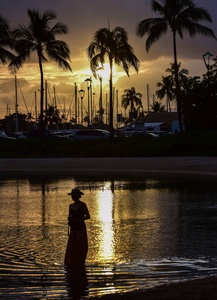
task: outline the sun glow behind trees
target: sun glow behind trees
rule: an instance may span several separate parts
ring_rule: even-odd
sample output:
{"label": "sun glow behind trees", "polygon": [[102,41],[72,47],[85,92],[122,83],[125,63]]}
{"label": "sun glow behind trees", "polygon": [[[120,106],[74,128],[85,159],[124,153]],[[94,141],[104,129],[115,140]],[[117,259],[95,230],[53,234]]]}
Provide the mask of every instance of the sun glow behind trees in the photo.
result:
{"label": "sun glow behind trees", "polygon": [[[113,82],[115,87],[121,95],[125,88],[129,88],[134,85],[137,91],[143,93],[144,108],[146,108],[146,87],[148,83],[153,94],[156,89],[156,82],[160,81],[161,77],[165,75],[165,71],[172,61],[171,52],[170,36],[167,37],[154,47],[147,56],[145,49],[145,40],[141,40],[135,37],[135,24],[141,19],[147,17],[151,17],[149,4],[146,5],[149,10],[144,10],[144,5],[136,1],[121,9],[122,14],[118,13],[114,16],[115,7],[121,5],[117,2],[111,4],[105,0],[100,7],[97,8],[96,15],[90,14],[90,8],[83,6],[80,1],[76,3],[77,9],[73,19],[70,12],[71,6],[71,2],[65,3],[64,10],[61,4],[53,0],[52,3],[52,8],[58,12],[58,19],[63,20],[70,27],[70,31],[64,39],[70,46],[72,52],[71,59],[71,65],[73,70],[73,74],[58,69],[54,63],[48,62],[44,63],[44,76],[51,88],[55,86],[61,104],[64,98],[65,105],[69,107],[73,95],[74,83],[78,84],[78,88],[86,89],[86,83],[82,83],[86,78],[91,76],[93,80],[93,90],[96,100],[98,97],[100,81],[94,79],[89,68],[89,64],[86,52],[86,48],[91,37],[95,30],[101,26],[105,26],[105,14],[111,16],[110,23],[112,27],[117,25],[124,26],[129,33],[129,41],[135,49],[135,53],[141,61],[139,74],[135,75],[132,69],[129,80],[125,73],[117,68],[113,77]],[[188,69],[190,76],[201,75],[205,72],[201,55],[208,50],[215,55],[212,41],[207,39],[202,42],[197,38],[193,40],[187,38],[187,42],[181,49],[179,46],[179,55],[182,66]],[[36,57],[32,57],[28,62],[17,74],[19,80],[28,106],[31,106],[32,100],[34,92],[41,88],[38,84],[39,77],[38,65]],[[14,112],[14,77],[9,74],[6,66],[1,66],[0,71],[0,117],[5,117],[7,104],[11,106],[11,113]],[[23,3],[19,3],[19,11],[16,3],[8,9],[11,3],[6,4],[2,2],[1,9],[1,13],[9,20],[11,27],[27,22],[26,15],[27,6]],[[50,1],[39,1],[38,6],[41,12],[51,7]],[[107,75],[103,75],[103,99],[108,91],[108,82]],[[25,107],[22,98],[18,99],[19,107],[19,111],[25,113]],[[212,3],[203,4],[214,17],[215,10],[211,9]],[[80,17],[85,15],[85,21]],[[90,23],[88,17],[92,17]],[[194,53],[194,60],[191,53]],[[25,86],[22,85],[25,79]],[[84,99],[86,102],[87,93]],[[59,5],[62,9],[57,9]],[[93,0],[92,7],[95,5]],[[214,27],[216,22],[214,18]]]}

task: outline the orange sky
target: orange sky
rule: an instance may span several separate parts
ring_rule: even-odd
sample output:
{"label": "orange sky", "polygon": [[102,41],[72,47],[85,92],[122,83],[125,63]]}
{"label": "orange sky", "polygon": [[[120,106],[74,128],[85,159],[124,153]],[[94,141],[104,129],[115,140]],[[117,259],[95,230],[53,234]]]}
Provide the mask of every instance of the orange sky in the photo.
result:
{"label": "orange sky", "polygon": [[[49,104],[53,103],[53,87],[55,86],[56,94],[58,98],[57,105],[63,108],[65,103],[66,111],[73,100],[73,93],[75,82],[79,88],[86,91],[84,102],[87,107],[87,83],[83,81],[88,77],[92,76],[93,82],[93,91],[95,94],[95,102],[97,107],[99,96],[99,80],[95,80],[90,71],[86,50],[92,40],[95,31],[102,27],[108,27],[108,18],[111,29],[117,26],[124,27],[129,34],[129,42],[133,48],[137,57],[140,61],[140,69],[138,75],[134,70],[130,70],[130,78],[119,68],[115,68],[114,87],[118,92],[120,104],[124,89],[134,86],[143,96],[143,106],[147,110],[147,83],[150,88],[150,96],[154,95],[156,88],[156,84],[165,75],[165,71],[173,60],[172,38],[170,33],[154,44],[148,54],[145,49],[145,38],[139,39],[135,34],[135,28],[137,23],[145,18],[158,16],[151,11],[151,0],[124,0],[120,1],[108,0],[48,0],[44,1],[22,0],[19,1],[11,0],[0,2],[0,10],[2,15],[7,18],[12,28],[18,24],[28,24],[27,9],[38,9],[42,12],[47,9],[53,9],[57,14],[57,20],[62,21],[69,27],[69,34],[59,37],[69,44],[71,52],[71,66],[73,73],[59,69],[53,62],[47,62],[44,66],[44,74],[49,86]],[[209,51],[216,56],[216,41],[199,36],[191,40],[186,34],[183,41],[178,39],[178,59],[182,62],[182,67],[188,69],[190,76],[201,76],[206,70],[202,58],[202,54]],[[22,92],[18,89],[18,97],[19,111],[23,113],[27,113],[23,98],[25,99],[29,112],[34,113],[34,107],[33,103],[35,91],[37,91],[37,97],[39,102],[40,75],[37,60],[33,57],[17,72],[17,76]],[[1,66],[0,71],[0,117],[6,116],[7,108],[9,104],[11,113],[14,113],[14,101],[15,97],[14,84],[14,75],[10,74],[6,66]],[[217,11],[217,5],[215,1],[197,0],[194,4],[208,9],[213,19],[213,24],[205,24],[213,29],[217,29],[217,22],[215,18]],[[105,105],[106,93],[108,93],[108,79],[103,78],[103,105]]]}

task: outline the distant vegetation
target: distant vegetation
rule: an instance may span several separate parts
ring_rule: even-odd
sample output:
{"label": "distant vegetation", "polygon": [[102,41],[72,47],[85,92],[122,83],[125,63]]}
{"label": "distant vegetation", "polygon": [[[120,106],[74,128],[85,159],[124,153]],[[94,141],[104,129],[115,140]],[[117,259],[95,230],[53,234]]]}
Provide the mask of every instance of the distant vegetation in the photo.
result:
{"label": "distant vegetation", "polygon": [[172,136],[155,138],[134,137],[126,138],[114,138],[114,140],[107,139],[97,140],[70,140],[62,138],[54,138],[43,141],[39,139],[23,139],[9,140],[5,139],[0,140],[0,158],[54,158],[63,157],[67,158],[76,157],[127,157],[180,156],[217,156],[217,131],[196,131],[194,132],[187,132],[183,134],[177,134]]}

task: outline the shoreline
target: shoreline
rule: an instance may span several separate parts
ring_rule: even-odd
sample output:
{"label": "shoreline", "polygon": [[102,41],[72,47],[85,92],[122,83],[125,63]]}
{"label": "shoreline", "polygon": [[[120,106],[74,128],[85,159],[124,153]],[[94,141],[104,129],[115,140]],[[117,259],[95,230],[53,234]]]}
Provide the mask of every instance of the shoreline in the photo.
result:
{"label": "shoreline", "polygon": [[217,177],[217,157],[140,157],[136,158],[134,157],[113,157],[109,158],[48,158],[6,159],[0,159],[0,173],[11,174],[18,172],[23,174],[36,173],[52,173],[57,170],[62,175],[66,174],[66,175],[83,173],[88,174],[96,174],[103,175],[101,174],[122,175],[144,175],[183,176],[208,176]]}

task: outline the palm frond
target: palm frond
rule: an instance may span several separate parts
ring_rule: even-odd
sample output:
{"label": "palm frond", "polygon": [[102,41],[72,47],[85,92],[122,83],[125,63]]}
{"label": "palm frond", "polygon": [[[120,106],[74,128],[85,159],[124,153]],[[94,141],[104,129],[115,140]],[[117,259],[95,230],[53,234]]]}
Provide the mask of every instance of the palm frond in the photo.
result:
{"label": "palm frond", "polygon": [[155,26],[162,23],[163,22],[165,22],[165,20],[161,18],[151,18],[143,20],[137,24],[136,30],[136,34],[138,37],[142,37],[146,34],[150,34],[149,33],[153,26]]}
{"label": "palm frond", "polygon": [[152,5],[150,6],[152,6],[152,10],[155,12],[159,12],[160,14],[164,14],[164,6],[160,4],[160,3],[156,1],[152,1]]}
{"label": "palm frond", "polygon": [[10,63],[8,67],[9,69],[12,74],[17,73],[15,72],[21,68],[19,67],[22,67],[27,58],[31,57],[30,56],[30,52],[26,52],[25,55],[24,57],[24,55],[20,55],[16,56],[15,57]]}
{"label": "palm frond", "polygon": [[154,26],[150,29],[149,35],[146,41],[146,51],[148,52],[153,43],[154,43],[159,40],[162,36],[166,34],[168,30],[168,26],[166,22],[162,22],[161,24],[158,24]]}
{"label": "palm frond", "polygon": [[32,23],[36,22],[40,21],[38,20],[45,22],[43,23],[47,23],[51,21],[52,20],[56,19],[57,16],[55,12],[51,10],[48,10],[44,11],[42,15],[41,15],[39,11],[34,9],[28,9],[27,11],[29,18],[30,19]]}
{"label": "palm frond", "polygon": [[179,16],[180,19],[188,19],[194,21],[194,22],[205,21],[212,23],[212,19],[210,15],[207,10],[203,8],[198,8],[193,4],[187,8],[180,13]]}
{"label": "palm frond", "polygon": [[65,42],[56,40],[55,41],[47,43],[46,45],[46,49],[45,50],[51,60],[54,60],[59,66],[61,68],[72,71],[72,70],[67,60],[71,61],[70,60],[69,52],[70,53],[68,46]]}
{"label": "palm frond", "polygon": [[213,30],[203,25],[193,22],[189,21],[189,22],[186,21],[182,26],[183,30],[187,31],[189,34],[189,36],[193,38],[196,34],[199,34],[216,39],[216,38],[215,34]]}
{"label": "palm frond", "polygon": [[90,65],[91,70],[95,78],[97,78],[97,71],[101,64],[102,66],[104,63],[104,57],[101,56],[101,53],[100,53],[97,55],[91,60]]}
{"label": "palm frond", "polygon": [[126,30],[124,28],[120,27],[115,27],[112,31],[113,36],[115,41],[117,42],[115,43],[120,43],[124,41],[125,42],[127,43],[128,41],[128,34]]}
{"label": "palm frond", "polygon": [[1,47],[0,48],[0,60],[3,65],[7,63],[9,61],[13,60],[15,57],[15,55],[6,49],[5,49]]}
{"label": "palm frond", "polygon": [[15,39],[24,39],[22,40],[26,39],[32,41],[34,37],[33,38],[32,34],[27,27],[23,25],[19,25],[19,26],[15,28],[12,32],[12,36],[13,35]]}
{"label": "palm frond", "polygon": [[68,44],[63,41],[59,40],[53,40],[55,41],[50,41],[45,44],[45,51],[49,54],[50,51],[52,51],[52,53],[56,53],[57,54],[63,58],[69,60],[70,62],[70,50]]}
{"label": "palm frond", "polygon": [[61,22],[57,22],[51,29],[50,31],[53,36],[65,34],[69,33],[68,32],[68,28],[65,24]]}
{"label": "palm frond", "polygon": [[72,72],[72,70],[70,64],[61,56],[54,52],[53,51],[54,56],[53,54],[52,56],[52,51],[49,52],[49,57],[57,63],[59,67],[65,70],[68,70]]}

